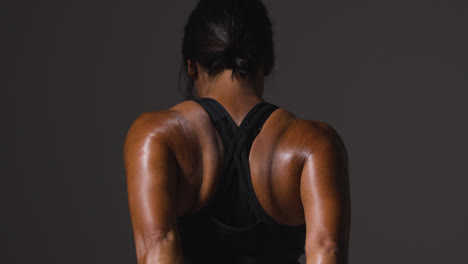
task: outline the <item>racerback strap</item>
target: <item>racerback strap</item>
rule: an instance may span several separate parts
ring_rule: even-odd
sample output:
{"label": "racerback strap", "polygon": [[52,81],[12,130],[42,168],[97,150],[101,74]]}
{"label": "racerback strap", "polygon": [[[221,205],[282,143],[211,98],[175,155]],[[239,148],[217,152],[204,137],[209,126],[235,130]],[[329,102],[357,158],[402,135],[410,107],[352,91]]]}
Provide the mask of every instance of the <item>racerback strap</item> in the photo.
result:
{"label": "racerback strap", "polygon": [[[255,195],[252,184],[250,175],[249,156],[251,146],[255,138],[261,130],[263,125],[270,115],[279,107],[266,101],[259,102],[247,113],[239,126],[234,121],[228,112],[219,102],[212,98],[206,97],[192,99],[200,104],[206,111],[209,115],[212,122],[223,142],[225,153],[225,157],[223,165],[223,176],[213,198],[207,207],[214,206],[219,209],[223,207],[218,203],[224,203],[224,206],[229,205],[225,200],[229,197],[235,199],[237,195],[246,196],[245,200],[249,208],[241,209],[249,214],[247,222],[250,223],[265,219],[264,212],[259,203]],[[232,207],[241,206],[232,201]],[[234,192],[233,196],[225,196],[231,192]],[[238,187],[237,191],[233,190]],[[220,197],[224,197],[224,200]]]}

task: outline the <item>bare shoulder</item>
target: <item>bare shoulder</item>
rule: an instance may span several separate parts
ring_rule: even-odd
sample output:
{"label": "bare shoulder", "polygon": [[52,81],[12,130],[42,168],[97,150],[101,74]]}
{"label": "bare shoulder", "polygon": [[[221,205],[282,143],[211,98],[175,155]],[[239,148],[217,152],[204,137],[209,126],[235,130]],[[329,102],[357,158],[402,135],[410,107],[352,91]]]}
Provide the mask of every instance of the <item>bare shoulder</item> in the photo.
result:
{"label": "bare shoulder", "polygon": [[337,152],[347,157],[347,150],[342,138],[336,129],[328,123],[323,121],[302,119],[295,116],[294,117],[288,128],[288,132],[295,136],[292,137],[296,141],[295,143],[303,147],[303,150],[309,155],[320,150]]}
{"label": "bare shoulder", "polygon": [[181,126],[184,123],[185,119],[181,113],[180,110],[191,103],[184,101],[168,109],[146,112],[137,117],[130,127],[128,131],[125,139],[124,152],[131,146],[135,144],[140,144],[147,143],[151,141],[164,141],[170,145],[170,140],[177,136],[177,132],[182,131]]}
{"label": "bare shoulder", "polygon": [[126,140],[126,144],[131,143],[138,140],[142,138],[162,137],[166,135],[173,125],[171,121],[175,119],[177,114],[173,111],[169,110],[160,110],[158,111],[154,111],[146,112],[137,117],[130,127],[127,134]]}

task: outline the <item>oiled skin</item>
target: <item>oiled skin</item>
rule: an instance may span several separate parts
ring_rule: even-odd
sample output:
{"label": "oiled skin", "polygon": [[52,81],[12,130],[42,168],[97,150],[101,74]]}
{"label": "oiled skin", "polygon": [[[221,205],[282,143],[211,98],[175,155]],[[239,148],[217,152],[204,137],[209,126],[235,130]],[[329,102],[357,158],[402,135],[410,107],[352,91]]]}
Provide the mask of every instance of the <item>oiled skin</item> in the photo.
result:
{"label": "oiled skin", "polygon": [[[127,175],[128,195],[137,255],[139,264],[183,263],[176,217],[201,209],[210,200],[219,182],[224,154],[223,144],[204,109],[194,101],[184,101],[166,110],[143,113],[134,123],[127,134],[124,152]],[[329,125],[323,122],[300,119],[285,109],[280,108],[273,112],[252,144],[249,158],[253,188],[260,203],[269,215],[281,223],[292,225],[306,224],[306,258],[308,264],[347,264],[350,217],[350,206],[347,151],[337,132]],[[248,111],[261,100],[261,88],[254,93],[245,92],[245,85],[220,78],[204,91],[199,90],[199,96],[215,98],[226,108],[238,125]],[[218,92],[221,85],[232,88],[232,93]]]}

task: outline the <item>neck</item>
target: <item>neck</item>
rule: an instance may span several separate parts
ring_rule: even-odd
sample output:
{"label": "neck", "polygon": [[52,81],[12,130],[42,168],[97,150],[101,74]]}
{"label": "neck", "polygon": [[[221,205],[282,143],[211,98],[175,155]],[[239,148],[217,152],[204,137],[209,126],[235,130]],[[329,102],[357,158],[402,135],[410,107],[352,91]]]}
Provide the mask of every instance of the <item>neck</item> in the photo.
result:
{"label": "neck", "polygon": [[196,83],[198,97],[209,97],[213,98],[222,104],[231,115],[234,120],[238,125],[247,112],[258,102],[263,101],[262,97],[263,91],[263,78],[259,78],[253,83],[243,79],[231,78],[231,70],[226,70],[214,79],[210,79],[206,76],[200,78]]}
{"label": "neck", "polygon": [[233,97],[238,100],[247,97],[262,97],[263,91],[263,78],[258,78],[253,82],[243,79],[231,78],[232,70],[225,70],[213,79],[209,78],[207,74],[203,74],[196,82],[197,92],[198,96],[203,97],[215,97],[219,98],[226,97]]}

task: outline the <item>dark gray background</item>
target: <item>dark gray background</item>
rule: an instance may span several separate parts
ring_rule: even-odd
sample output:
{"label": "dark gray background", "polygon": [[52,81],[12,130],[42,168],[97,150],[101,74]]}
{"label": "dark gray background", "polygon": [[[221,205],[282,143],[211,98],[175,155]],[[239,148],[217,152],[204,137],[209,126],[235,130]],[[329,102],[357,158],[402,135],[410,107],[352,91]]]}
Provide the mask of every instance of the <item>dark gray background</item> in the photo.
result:
{"label": "dark gray background", "polygon": [[[467,150],[468,26],[466,1],[269,1],[267,5],[275,28],[277,67],[266,85],[265,99],[290,110],[299,117],[328,122],[339,132],[349,151],[352,204],[352,221],[350,259],[351,264],[436,263],[468,263]],[[2,48],[1,142],[2,186],[1,234],[6,246],[2,247],[1,263],[136,263],[127,199],[122,153],[124,136],[132,121],[142,112],[167,108],[183,100],[177,90],[182,30],[195,1],[15,1],[2,6]]]}

